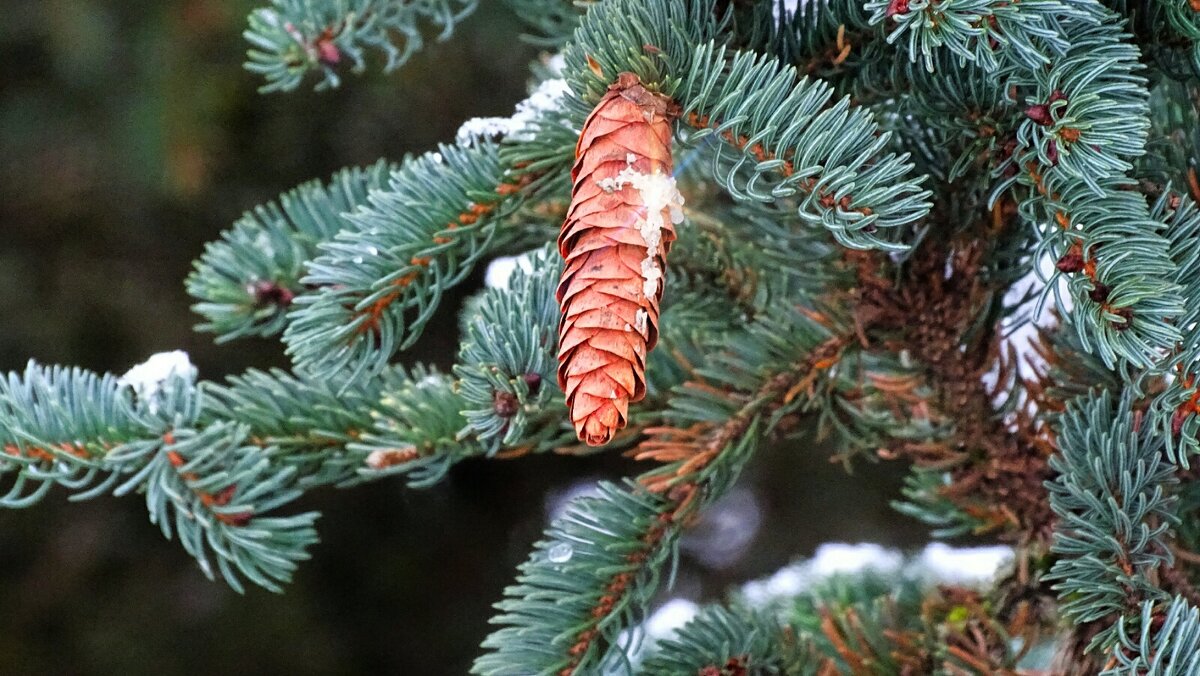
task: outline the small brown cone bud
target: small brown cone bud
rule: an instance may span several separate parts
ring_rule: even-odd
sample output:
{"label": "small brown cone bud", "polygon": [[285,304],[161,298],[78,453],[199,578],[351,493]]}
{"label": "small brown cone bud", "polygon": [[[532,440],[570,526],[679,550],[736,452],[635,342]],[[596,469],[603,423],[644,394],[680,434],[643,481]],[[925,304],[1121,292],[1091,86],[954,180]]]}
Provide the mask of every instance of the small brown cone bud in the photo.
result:
{"label": "small brown cone bud", "polygon": [[497,416],[507,418],[512,417],[518,413],[520,409],[520,405],[517,397],[513,393],[502,391],[495,391],[493,394],[493,409]]}
{"label": "small brown cone bud", "polygon": [[1075,248],[1072,248],[1057,261],[1056,266],[1059,271],[1066,273],[1076,273],[1081,272],[1084,268],[1085,262],[1081,252]]}
{"label": "small brown cone bud", "polygon": [[535,395],[540,391],[542,379],[541,374],[531,372],[523,375],[522,378],[528,388],[528,390],[531,395]]}
{"label": "small brown cone bud", "polygon": [[1025,111],[1025,115],[1030,119],[1036,123],[1043,126],[1047,126],[1052,125],[1053,121],[1048,104],[1035,104],[1028,107]]}
{"label": "small brown cone bud", "polygon": [[1100,303],[1106,302],[1110,294],[1110,288],[1106,285],[1100,282],[1095,282],[1093,287],[1089,292],[1089,297],[1093,302]]}

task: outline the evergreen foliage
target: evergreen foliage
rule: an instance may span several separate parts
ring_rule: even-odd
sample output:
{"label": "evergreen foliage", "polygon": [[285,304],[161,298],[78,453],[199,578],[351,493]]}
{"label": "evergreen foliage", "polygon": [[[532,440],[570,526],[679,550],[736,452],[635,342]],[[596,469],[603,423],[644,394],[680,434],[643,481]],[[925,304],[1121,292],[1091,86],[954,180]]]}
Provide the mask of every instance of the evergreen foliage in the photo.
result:
{"label": "evergreen foliage", "polygon": [[214,332],[221,342],[249,336],[273,336],[282,332],[292,300],[306,289],[301,282],[304,263],[317,256],[319,244],[329,241],[345,226],[344,215],[367,203],[368,192],[382,188],[395,166],[381,161],[371,167],[346,169],[334,175],[327,186],[311,181],[281,196],[278,203],[270,202],[245,215],[217,241],[209,244],[187,281],[187,291],[199,301],[192,308],[209,321],[197,326],[197,330]]}
{"label": "evergreen foliage", "polygon": [[[210,574],[278,590],[316,539],[313,513],[295,513],[293,501],[308,490],[403,475],[412,487],[433,485],[464,460],[597,452],[577,445],[557,380],[560,255],[549,246],[567,210],[575,145],[585,118],[622,72],[674,102],[675,173],[687,210],[670,258],[657,348],[645,358],[647,394],[610,445],[647,464],[643,473],[574,501],[547,529],[502,599],[473,672],[480,674],[1019,674],[1037,669],[1124,674],[1200,674],[1200,595],[1195,590],[1200,494],[1192,462],[1200,432],[1200,181],[1197,177],[1200,10],[1184,0],[815,0],[795,6],[776,0],[508,0],[554,57],[536,64],[532,93],[510,120],[474,125],[452,145],[303,185],[245,215],[204,252],[186,283],[205,330],[221,340],[280,335],[294,370],[252,371],[219,384],[173,375],[147,390],[110,375],[35,365],[0,382],[0,476],[8,482],[2,505],[28,507],[60,485],[75,499],[141,492],[153,520]],[[636,630],[671,577],[681,534],[702,510],[727,493],[759,448],[772,441],[801,453],[814,431],[830,437],[841,461],[902,460],[912,467],[897,508],[947,538],[969,533],[1013,545],[1015,564],[986,590],[868,573],[818,581],[765,609],[737,597],[706,608],[672,637],[638,648]],[[344,64],[361,71],[368,50],[383,52],[390,71],[419,49],[426,30],[447,35],[476,5],[469,0],[274,0],[250,16],[250,68],[267,78],[266,91],[292,90],[313,70],[331,88]],[[530,265],[472,298],[461,312],[462,341],[449,373],[397,361],[439,311],[444,294],[490,258],[523,252]]]}
{"label": "evergreen foliage", "polygon": [[456,24],[471,14],[478,4],[477,0],[338,0],[334,2],[314,2],[310,0],[271,0],[271,5],[251,12],[245,36],[252,46],[246,68],[268,80],[260,89],[264,92],[290,91],[297,88],[309,72],[318,71],[321,79],[317,86],[318,90],[340,86],[339,68],[349,61],[354,72],[362,72],[366,66],[367,50],[381,51],[385,58],[385,71],[392,71],[401,66],[423,46],[424,32],[429,26],[439,30],[438,39],[449,38]]}

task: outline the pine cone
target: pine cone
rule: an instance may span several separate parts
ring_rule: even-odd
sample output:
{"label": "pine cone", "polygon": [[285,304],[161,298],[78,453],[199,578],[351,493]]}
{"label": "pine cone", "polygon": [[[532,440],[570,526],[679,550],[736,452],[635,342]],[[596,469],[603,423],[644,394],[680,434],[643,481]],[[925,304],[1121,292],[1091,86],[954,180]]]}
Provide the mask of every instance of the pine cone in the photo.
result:
{"label": "pine cone", "polygon": [[673,225],[682,221],[682,199],[672,178],[671,124],[679,109],[668,97],[648,91],[633,73],[622,73],[585,121],[576,150],[571,203],[557,244],[566,262],[557,295],[561,308],[558,378],[580,441],[595,446],[604,444],[627,423],[628,405],[644,398],[646,356],[658,339],[659,306],[665,274],[665,257],[675,234]]}

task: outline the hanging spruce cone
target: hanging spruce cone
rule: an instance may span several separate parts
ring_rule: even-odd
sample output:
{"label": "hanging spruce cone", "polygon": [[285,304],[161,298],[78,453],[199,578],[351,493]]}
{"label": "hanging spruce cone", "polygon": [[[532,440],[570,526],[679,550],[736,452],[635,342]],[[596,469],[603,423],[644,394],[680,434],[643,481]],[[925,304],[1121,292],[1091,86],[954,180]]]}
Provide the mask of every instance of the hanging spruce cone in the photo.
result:
{"label": "hanging spruce cone", "polygon": [[665,256],[675,236],[674,225],[682,220],[682,199],[671,176],[671,124],[679,108],[666,96],[647,90],[633,73],[622,73],[585,121],[575,153],[572,200],[557,244],[566,262],[557,295],[561,308],[558,378],[579,438],[589,445],[602,445],[627,423],[628,405],[645,397],[645,359],[658,338],[659,303],[665,279]]}

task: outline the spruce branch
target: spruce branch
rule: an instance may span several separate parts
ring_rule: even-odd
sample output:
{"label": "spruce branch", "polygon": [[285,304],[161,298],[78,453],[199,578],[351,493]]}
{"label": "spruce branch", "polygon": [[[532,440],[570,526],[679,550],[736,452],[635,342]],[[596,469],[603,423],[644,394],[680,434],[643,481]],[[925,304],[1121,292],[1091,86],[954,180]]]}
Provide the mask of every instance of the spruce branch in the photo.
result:
{"label": "spruce branch", "polygon": [[265,77],[266,83],[259,88],[263,93],[295,90],[310,72],[318,72],[321,79],[316,86],[317,91],[339,87],[341,80],[339,69],[349,62],[354,73],[365,71],[367,49],[382,52],[386,59],[384,72],[390,72],[400,67],[424,45],[423,29],[428,25],[440,30],[437,39],[445,41],[452,33],[455,25],[472,14],[479,0],[271,0],[270,6],[257,9],[250,14],[244,36],[251,44],[245,69]]}
{"label": "spruce branch", "polygon": [[326,485],[344,485],[357,479],[367,455],[350,451],[348,447],[374,426],[383,406],[384,397],[407,380],[407,372],[393,366],[374,378],[347,383],[339,379],[303,377],[277,369],[266,372],[252,369],[221,384],[207,382],[200,384],[207,396],[202,420],[207,423],[235,420],[249,427],[249,442],[262,450],[275,464],[296,469],[296,484],[305,489]]}
{"label": "spruce branch", "polygon": [[[1164,459],[1164,443],[1133,409],[1133,403],[1127,395],[1118,402],[1108,393],[1085,397],[1072,404],[1062,418],[1058,436],[1059,452],[1050,462],[1058,477],[1048,484],[1051,505],[1059,519],[1052,550],[1060,556],[1049,575],[1059,593],[1063,613],[1076,623],[1091,622],[1134,611],[1145,601],[1160,602],[1167,597],[1157,582],[1158,570],[1172,565],[1173,555],[1168,543],[1169,532],[1178,519],[1170,487],[1177,482],[1173,466]],[[1096,634],[1088,648],[1110,647],[1116,639],[1119,629],[1114,625]]]}
{"label": "spruce branch", "polygon": [[644,84],[674,99],[682,111],[681,121],[693,129],[683,137],[686,145],[698,144],[710,137],[721,145],[710,170],[736,200],[770,202],[795,197],[797,214],[809,224],[827,227],[843,245],[858,248],[900,246],[875,232],[914,223],[928,212],[928,192],[920,189],[920,179],[908,178],[911,167],[904,156],[884,153],[888,135],[875,136],[878,129],[870,113],[843,100],[834,103],[829,85],[799,77],[795,68],[752,52],[732,52],[723,45],[727,22],[717,20],[708,1],[643,3],[617,0],[593,8],[583,19],[572,42],[564,48],[565,74],[581,105],[593,103],[617,72],[634,72]]}
{"label": "spruce branch", "polygon": [[713,45],[698,47],[690,68],[675,94],[683,110],[682,119],[695,130],[686,137],[686,143],[695,144],[712,135],[726,143],[729,150],[717,152],[712,164],[715,177],[736,200],[768,202],[795,196],[801,220],[828,229],[841,244],[852,248],[903,248],[891,237],[874,235],[916,222],[927,213],[929,192],[920,188],[920,179],[907,178],[912,166],[904,155],[884,154],[890,136],[880,132],[869,111],[852,106],[846,97],[834,103],[829,85],[798,78],[795,69],[746,51],[728,56]]}
{"label": "spruce branch", "polygon": [[[1195,380],[1200,369],[1200,344],[1197,333],[1200,329],[1200,307],[1192,302],[1177,321],[1183,332],[1182,340],[1164,368],[1174,376],[1156,402],[1163,412],[1159,419],[1163,422],[1163,436],[1166,440],[1169,457],[1185,467],[1198,448],[1197,434],[1200,429],[1200,423],[1195,414],[1200,411],[1200,391]],[[1171,243],[1170,255],[1178,266],[1176,280],[1186,298],[1196,298],[1200,291],[1200,259],[1197,255],[1197,242],[1200,237],[1200,210],[1192,197],[1167,190],[1154,202],[1152,217],[1167,223],[1166,233]]]}
{"label": "spruce branch", "polygon": [[689,514],[698,493],[681,491],[672,496],[659,496],[633,484],[621,486],[601,482],[598,497],[574,500],[563,517],[555,522],[520,569],[516,585],[505,590],[506,599],[495,606],[502,612],[492,622],[502,625],[483,642],[485,653],[476,660],[471,673],[492,676],[536,674],[550,676],[567,676],[586,673],[605,659],[604,652],[617,644],[617,633],[643,615],[657,584],[662,564],[672,556],[681,520]]}
{"label": "spruce branch", "polygon": [[471,434],[492,454],[521,445],[536,447],[563,441],[560,421],[565,413],[561,392],[556,385],[556,360],[555,329],[559,322],[559,311],[553,295],[563,265],[558,254],[547,245],[530,258],[531,272],[515,270],[505,289],[489,289],[473,304],[464,324],[464,337],[454,369],[458,390],[463,400],[466,426],[459,435]]}
{"label": "spruce branch", "polygon": [[[958,249],[947,249],[935,239],[923,243],[904,264],[897,284],[878,254],[856,252],[850,257],[857,277],[856,322],[869,349],[886,354],[901,352],[916,362],[906,368],[879,361],[868,381],[874,393],[861,404],[894,412],[880,439],[851,439],[852,444],[874,443],[883,458],[904,458],[915,463],[904,491],[905,501],[894,505],[903,512],[936,526],[939,536],[985,531],[1016,542],[1038,542],[1048,539],[1053,516],[1043,498],[1042,483],[1050,477],[1047,461],[1053,446],[1037,411],[1012,409],[1018,399],[1015,357],[1002,351],[999,332],[988,312],[995,312],[997,297],[1011,281],[1003,271],[986,267],[1001,243],[973,240]],[[994,384],[987,384],[986,375],[995,372]],[[976,215],[975,228],[986,227]],[[1002,231],[990,232],[998,240]]]}
{"label": "spruce branch", "polygon": [[411,345],[435,312],[443,291],[461,281],[480,257],[506,238],[497,228],[525,197],[522,179],[511,174],[501,161],[496,144],[480,141],[469,147],[441,146],[438,151],[407,160],[390,178],[388,190],[371,193],[368,206],[348,217],[350,226],[322,246],[323,254],[308,264],[308,275],[301,281],[317,289],[297,297],[284,337],[288,352],[302,368],[321,376],[347,371],[355,378],[361,373],[378,373],[394,353]]}
{"label": "spruce branch", "polygon": [[375,425],[356,442],[350,445],[350,449],[366,459],[361,471],[366,478],[377,478],[398,474],[406,475],[410,486],[425,487],[442,480],[453,465],[466,458],[483,454],[484,448],[474,443],[461,443],[457,433],[467,425],[463,413],[464,403],[451,377],[431,370],[417,369],[393,383],[382,400]]}
{"label": "spruce branch", "polygon": [[[26,507],[60,485],[75,498],[143,492],[151,518],[214,575],[278,590],[316,539],[313,513],[280,516],[305,490],[400,475],[417,488],[441,480],[462,460],[580,452],[555,374],[556,280],[588,310],[583,329],[638,330],[642,343],[607,342],[632,371],[607,375],[642,403],[620,414],[613,446],[655,466],[623,483],[606,483],[553,522],[502,601],[474,673],[565,676],[599,673],[1020,673],[1045,631],[1057,631],[1057,671],[1191,674],[1200,637],[1194,564],[1200,535],[1190,518],[1200,506],[1191,460],[1200,434],[1200,310],[1184,303],[1200,295],[1197,91],[1199,16],[1194,0],[822,0],[801,4],[720,0],[508,0],[560,55],[542,58],[542,81],[511,118],[468,121],[453,144],[400,163],[342,171],[326,184],[305,184],[246,215],[204,253],[187,285],[207,329],[223,340],[282,332],[297,371],[251,371],[219,385],[173,376],[140,391],[123,378],[33,366],[0,382],[0,505]],[[732,485],[766,439],[798,438],[812,426],[837,433],[841,459],[867,449],[914,464],[899,509],[950,535],[972,531],[1017,543],[1015,568],[989,592],[892,576],[850,575],[765,609],[711,607],[641,661],[634,647],[638,624],[675,561],[682,532]],[[476,6],[475,0],[276,0],[251,16],[252,68],[266,77],[266,90],[293,89],[313,70],[326,88],[375,49],[395,68],[420,47],[425,26],[449,30]],[[606,272],[601,259],[563,266],[546,246],[530,254],[531,268],[469,300],[461,318],[463,340],[450,373],[390,363],[443,308],[442,296],[488,257],[535,249],[566,219],[565,251],[628,247],[626,305],[571,289],[581,277]],[[662,270],[669,228],[650,229],[650,214],[673,218],[677,188],[688,196],[669,272]],[[1036,309],[1037,339],[1025,354],[1007,334]],[[578,245],[572,223],[586,221],[620,241]],[[577,148],[581,164],[611,163],[610,172],[570,175]],[[571,197],[589,191],[599,200],[586,220]],[[633,182],[660,171],[654,202]],[[1066,330],[1040,315],[1050,293]],[[571,375],[587,380],[601,370],[584,357]],[[620,116],[588,115],[633,101]]]}
{"label": "spruce branch", "polygon": [[[1040,249],[1060,261],[1059,270],[1072,276],[1067,281],[1076,307],[1069,316],[1086,346],[1111,365],[1122,359],[1143,368],[1156,362],[1178,339],[1178,328],[1167,320],[1183,311],[1161,224],[1151,219],[1145,200],[1128,189],[1132,182],[1124,175],[1131,167],[1126,158],[1143,153],[1147,126],[1145,81],[1135,73],[1140,67],[1135,49],[1112,21],[1093,26],[1067,26],[1072,48],[1046,70],[1032,70],[1017,80],[1020,86],[1033,88],[1026,121],[1018,132],[1018,151],[1013,154],[1023,180],[1033,187],[1029,197],[1021,206],[1022,214],[1033,223],[1044,222],[1045,241]],[[1107,56],[1111,65],[1102,74],[1088,64],[1099,55]]]}
{"label": "spruce branch", "polygon": [[1073,43],[1064,33],[1063,26],[1071,22],[1096,23],[1102,20],[1101,6],[1094,2],[1065,2],[1058,0],[1036,0],[1014,3],[997,0],[870,0],[865,7],[871,13],[870,22],[875,25],[890,23],[889,43],[907,38],[906,51],[911,62],[922,61],[928,71],[933,72],[936,52],[945,49],[963,61],[974,62],[987,71],[994,71],[1013,60],[1028,69],[1041,68],[1065,52]]}
{"label": "spruce branch", "polygon": [[721,676],[725,674],[760,674],[764,676],[804,673],[815,665],[809,647],[796,636],[793,629],[759,613],[741,610],[737,611],[718,606],[709,606],[702,610],[672,637],[657,644],[651,657],[634,672],[646,676],[670,676],[680,674],[697,674],[703,676]]}
{"label": "spruce branch", "polygon": [[581,17],[591,5],[602,0],[504,0],[505,4],[527,25],[535,32],[522,36],[532,44],[547,47],[559,47],[569,40]]}
{"label": "spruce branch", "polygon": [[831,83],[840,94],[849,93],[848,88],[857,88],[855,82],[873,57],[883,56],[886,52],[875,48],[886,36],[883,30],[870,24],[870,15],[858,0],[825,0],[806,4],[802,11],[781,12],[775,3],[758,3],[754,6],[751,21],[746,33],[746,46],[754,51],[774,56],[783,62],[795,66],[801,74],[819,77]]}
{"label": "spruce branch", "polygon": [[[671,404],[680,414],[673,425],[647,430],[648,437],[632,453],[639,458],[665,463],[622,488],[602,483],[600,497],[577,500],[564,517],[553,523],[529,560],[522,565],[517,585],[507,589],[495,622],[503,626],[483,642],[488,652],[477,660],[473,671],[480,674],[582,674],[613,657],[610,650],[621,650],[617,634],[641,617],[658,583],[659,569],[671,556],[680,530],[697,511],[728,491],[761,439],[806,402],[817,378],[832,367],[840,338],[830,339],[829,329],[794,310],[761,322],[724,358],[729,366],[740,365],[737,370],[714,369],[701,375],[733,386],[728,394],[700,383],[678,391]],[[789,324],[808,328],[801,341],[794,332],[776,330]]]}
{"label": "spruce branch", "polygon": [[[42,499],[54,484],[61,484],[71,490],[84,491],[84,495],[109,489],[115,480],[113,473],[104,471],[101,460],[112,448],[139,438],[152,423],[139,415],[127,391],[110,375],[101,376],[81,369],[45,368],[30,361],[23,373],[9,373],[0,383],[0,438],[3,454],[0,458],[0,474],[8,474],[14,480],[0,502],[4,507],[26,507]],[[99,480],[99,487],[88,491]]]}
{"label": "spruce branch", "polygon": [[[1063,20],[1049,12],[1052,4],[1034,6],[1034,20],[1023,31],[1054,58],[1030,59],[1032,52],[1013,44],[997,50],[997,68],[1012,73],[1018,96],[1026,93],[1026,118],[999,166],[1010,178],[999,183],[994,194],[999,195],[1014,179],[1029,187],[1028,196],[1021,199],[1021,213],[1031,223],[1042,224],[1043,241],[1035,260],[1044,253],[1060,261],[1060,270],[1073,276],[1067,282],[1077,309],[1069,315],[1084,344],[1111,365],[1123,360],[1143,369],[1157,361],[1178,340],[1178,330],[1168,319],[1182,311],[1181,299],[1171,280],[1174,272],[1160,224],[1150,219],[1146,203],[1129,190],[1130,158],[1143,153],[1148,125],[1146,81],[1138,75],[1138,53],[1107,9],[1095,2],[1085,2]],[[969,35],[971,26],[939,14],[943,10],[991,5],[1008,10],[1008,3],[934,3],[910,9],[906,2],[893,13],[877,2],[873,22],[898,17],[916,38],[925,19],[904,20],[933,11],[940,18],[927,20],[955,34]],[[1094,58],[1107,58],[1105,69],[1096,69]],[[925,40],[929,47],[951,43]]]}
{"label": "spruce branch", "polygon": [[1129,622],[1125,616],[1118,621],[1118,641],[1104,672],[1105,676],[1183,676],[1200,672],[1200,611],[1183,599],[1177,597],[1164,605],[1149,601],[1143,602],[1138,622]]}
{"label": "spruce branch", "polygon": [[[300,493],[293,485],[294,468],[276,466],[248,440],[248,428],[231,420],[202,426],[203,392],[185,378],[174,374],[152,389],[144,389],[136,394],[131,386],[111,376],[100,376],[78,369],[44,368],[31,363],[22,375],[10,374],[0,387],[0,446],[6,451],[0,471],[17,473],[12,487],[5,497],[4,506],[21,507],[40,499],[55,482],[77,492],[73,499],[85,499],[109,492],[119,495],[143,492],[150,516],[168,538],[175,535],[210,578],[215,573],[209,557],[215,557],[216,569],[234,589],[242,590],[240,576],[277,592],[317,538],[312,526],[316,513],[278,517],[267,514],[293,501]],[[32,481],[39,485],[31,490],[25,486]]]}
{"label": "spruce branch", "polygon": [[[802,648],[805,660],[800,670],[783,672],[808,674],[847,673],[870,675],[901,674],[992,674],[1010,676],[1035,673],[1017,667],[1038,640],[1038,633],[1050,624],[1022,612],[1011,613],[1007,603],[999,594],[988,594],[963,584],[953,584],[917,560],[903,561],[897,554],[858,552],[861,569],[825,571],[818,561],[794,564],[778,574],[794,588],[777,595],[771,593],[771,583],[747,585],[731,602],[733,615],[740,617],[770,618],[767,626],[753,625],[769,637],[771,627]],[[672,643],[696,643],[706,637],[683,636]],[[697,645],[698,650],[714,649],[721,644]],[[795,654],[785,647],[778,655]]]}
{"label": "spruce branch", "polygon": [[[1193,3],[1188,0],[1157,0],[1153,2],[1143,3],[1134,12],[1133,29],[1147,46],[1147,51],[1157,65],[1173,78],[1181,80],[1195,79],[1200,73],[1200,14]],[[1116,4],[1129,6],[1125,1]]]}
{"label": "spruce branch", "polygon": [[237,591],[243,591],[239,575],[271,591],[282,592],[281,583],[288,582],[299,561],[309,558],[307,548],[318,540],[313,525],[318,515],[314,512],[277,518],[263,515],[294,500],[301,494],[292,481],[295,469],[275,467],[255,446],[246,443],[246,430],[235,423],[221,423],[202,428],[171,428],[159,439],[126,444],[109,451],[107,463],[132,475],[114,488],[113,493],[119,497],[135,490],[144,492],[151,522],[157,523],[167,539],[177,536],[184,549],[197,560],[206,576],[213,578],[211,554],[222,577]]}
{"label": "spruce branch", "polygon": [[218,343],[250,336],[274,336],[282,331],[293,299],[306,290],[302,283],[303,265],[318,254],[318,244],[332,240],[347,224],[345,215],[366,204],[368,193],[383,188],[396,166],[380,161],[370,167],[345,169],[337,173],[325,184],[315,181],[306,183],[247,213],[216,241],[208,244],[186,281],[187,292],[198,301],[192,309],[207,320],[195,328],[199,331],[215,333]]}

